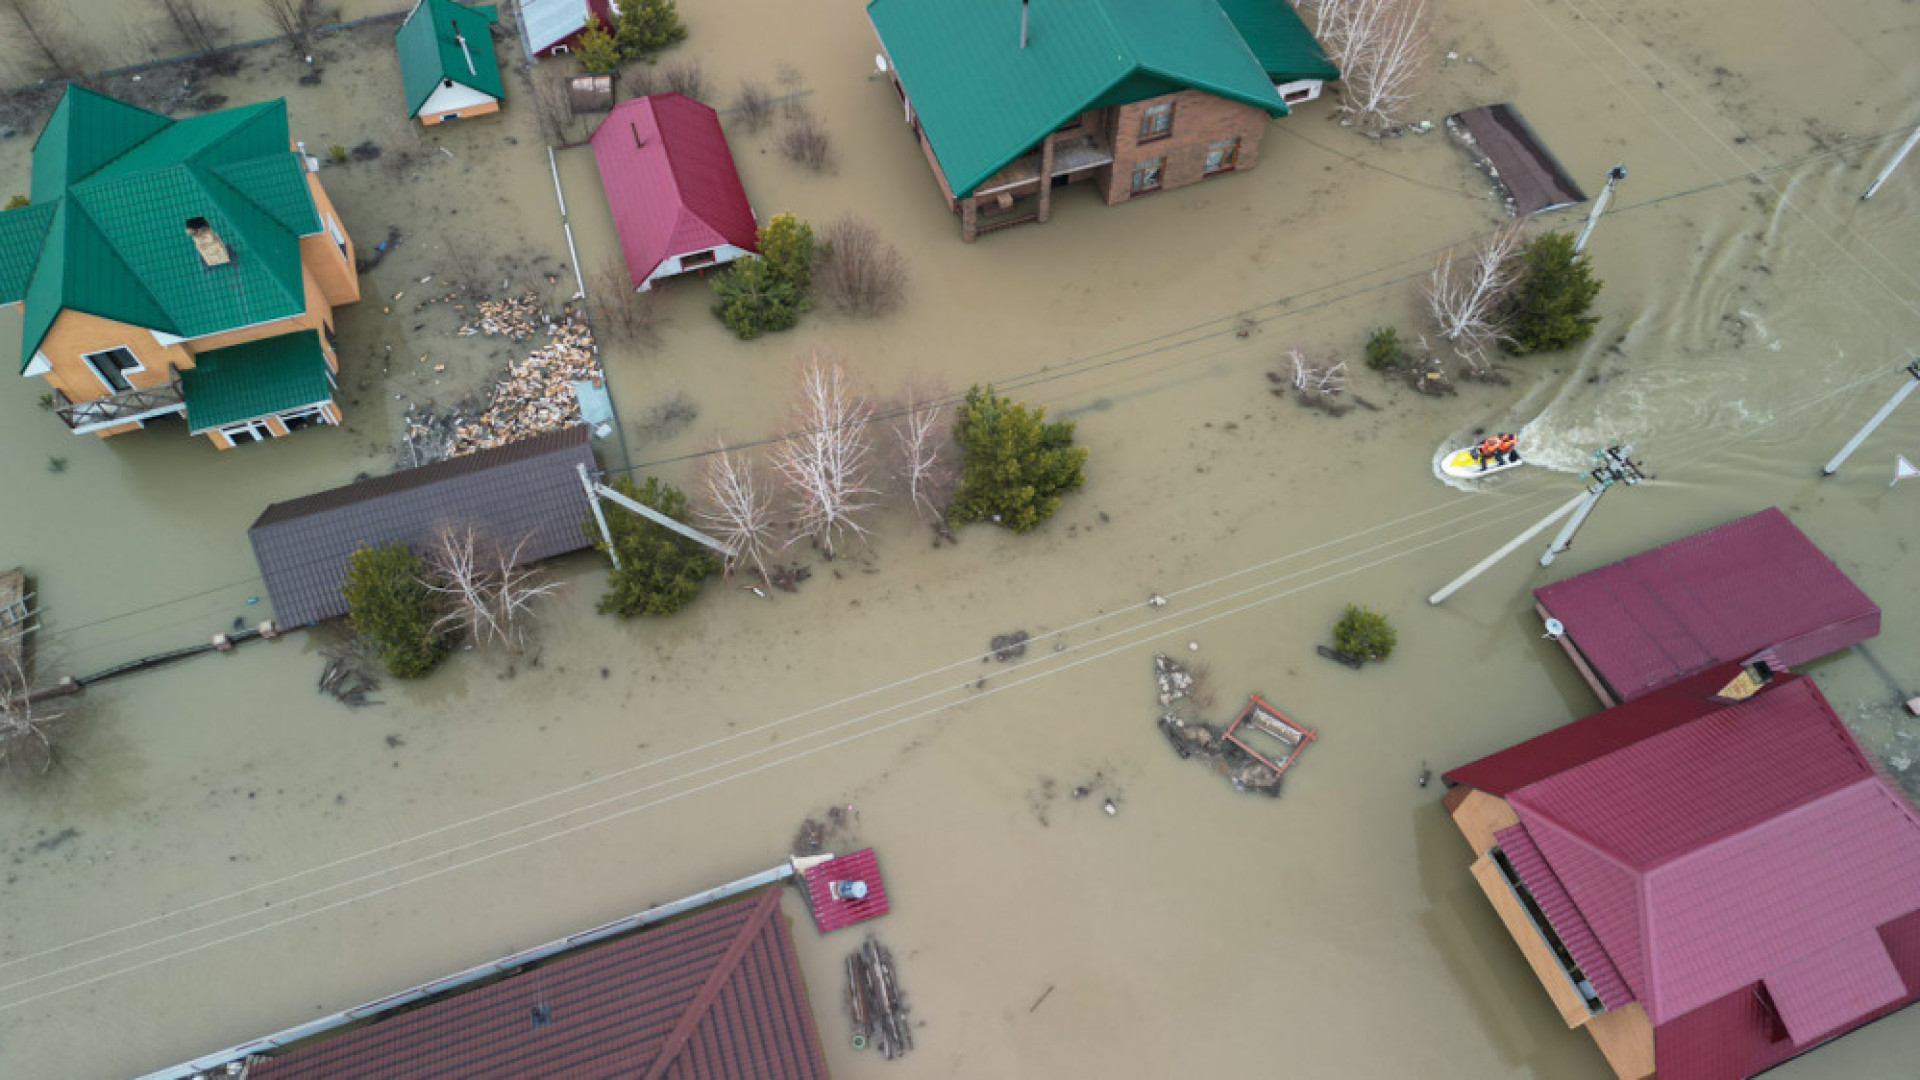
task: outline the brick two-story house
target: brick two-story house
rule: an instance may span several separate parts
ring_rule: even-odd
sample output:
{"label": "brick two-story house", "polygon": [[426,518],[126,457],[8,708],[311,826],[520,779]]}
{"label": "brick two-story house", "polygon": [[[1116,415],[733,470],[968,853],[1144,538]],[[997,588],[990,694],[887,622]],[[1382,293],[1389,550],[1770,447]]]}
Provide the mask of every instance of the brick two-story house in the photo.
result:
{"label": "brick two-story house", "polygon": [[176,120],[73,86],[66,91],[33,148],[30,204],[0,213],[0,304],[22,306],[21,375],[46,380],[55,412],[77,433],[110,437],[176,414],[222,449],[341,419],[332,393],[337,370],[332,309],[360,298],[352,243],[315,174],[318,164],[291,143],[285,101],[277,100]]}
{"label": "brick two-story house", "polygon": [[1311,100],[1338,73],[1286,0],[873,0],[866,9],[883,48],[878,60],[902,101],[905,122],[915,132],[967,242],[990,230],[1049,218],[1054,187],[1090,181],[1109,205],[1253,167],[1267,120],[1288,115],[1290,101]]}

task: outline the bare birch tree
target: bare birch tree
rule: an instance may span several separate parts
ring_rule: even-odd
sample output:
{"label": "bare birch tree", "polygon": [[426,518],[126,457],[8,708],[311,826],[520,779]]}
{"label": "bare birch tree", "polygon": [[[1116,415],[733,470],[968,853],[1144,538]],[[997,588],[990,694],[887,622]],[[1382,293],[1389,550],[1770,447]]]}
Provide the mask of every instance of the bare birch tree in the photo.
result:
{"label": "bare birch tree", "polygon": [[57,740],[62,730],[77,718],[80,704],[73,696],[60,692],[60,680],[52,678],[33,679],[22,665],[17,645],[0,650],[0,771],[24,770],[35,775],[45,774],[54,761]]}
{"label": "bare birch tree", "polygon": [[311,60],[316,36],[328,17],[319,0],[258,0],[259,6],[276,28],[280,30],[296,56]]}
{"label": "bare birch tree", "polygon": [[179,45],[191,54],[208,54],[219,48],[229,36],[228,28],[210,14],[206,0],[155,0],[165,17]]}
{"label": "bare birch tree", "polygon": [[764,558],[777,550],[777,525],[774,514],[773,485],[761,466],[745,450],[728,450],[725,438],[717,436],[715,452],[702,459],[696,474],[694,517],[703,530],[733,550],[724,560],[728,575],[749,561],[765,582],[771,580]]}
{"label": "bare birch tree", "polygon": [[777,445],[773,457],[775,467],[794,497],[796,535],[815,539],[829,559],[834,557],[837,545],[849,534],[864,539],[868,531],[855,516],[877,504],[879,492],[869,483],[871,446],[866,428],[873,414],[869,399],[853,386],[841,362],[823,359],[816,350],[801,366],[799,394],[791,409],[792,431]]}
{"label": "bare birch tree", "polygon": [[484,646],[498,642],[516,653],[525,643],[529,613],[534,603],[558,591],[563,583],[549,579],[540,571],[522,564],[526,540],[508,549],[482,536],[472,525],[442,528],[427,559],[435,575],[422,583],[440,598],[445,610],[433,626],[433,636],[461,632],[469,634],[476,645]]}
{"label": "bare birch tree", "polygon": [[19,33],[4,36],[15,55],[38,77],[44,80],[83,80],[90,63],[90,52],[83,40],[76,40],[67,27],[61,11],[43,0],[0,0],[0,9],[10,13]]}
{"label": "bare birch tree", "polygon": [[1342,99],[1340,109],[1362,127],[1376,131],[1393,128],[1401,122],[1403,111],[1413,98],[1412,83],[1431,57],[1430,38],[1426,24],[1426,0],[1321,0],[1317,5],[1319,39],[1341,71]]}
{"label": "bare birch tree", "polygon": [[1426,289],[1429,310],[1436,323],[1437,332],[1477,374],[1488,370],[1487,348],[1507,338],[1502,309],[1523,268],[1520,254],[1524,244],[1525,219],[1507,222],[1463,257],[1451,248],[1436,262]]}
{"label": "bare birch tree", "polygon": [[924,520],[942,520],[957,477],[957,464],[953,439],[953,416],[947,393],[938,385],[909,383],[899,414],[889,425],[897,441],[899,478],[904,484],[912,507]]}

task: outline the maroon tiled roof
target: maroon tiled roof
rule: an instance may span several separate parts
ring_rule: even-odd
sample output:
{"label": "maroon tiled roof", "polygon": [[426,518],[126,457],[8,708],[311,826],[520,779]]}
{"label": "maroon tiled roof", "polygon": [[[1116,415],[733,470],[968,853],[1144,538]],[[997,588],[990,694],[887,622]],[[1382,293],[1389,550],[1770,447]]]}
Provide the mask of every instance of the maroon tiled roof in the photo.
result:
{"label": "maroon tiled roof", "polygon": [[636,288],[666,259],[730,244],[750,252],[757,251],[757,227],[717,115],[714,109],[674,92],[627,100],[616,106],[594,132],[591,142],[624,258]]}
{"label": "maroon tiled roof", "polygon": [[249,1075],[256,1080],[338,1080],[393,1077],[411,1080],[516,1080],[533,1077],[699,1080],[740,1077],[758,1080],[826,1080],[824,1055],[776,890],[769,889],[585,951],[256,1063]]}
{"label": "maroon tiled roof", "polygon": [[[1512,791],[1507,800],[1655,1025],[1789,969],[1811,954],[1920,909],[1920,816],[1878,775],[1810,679],[1785,674],[1751,697],[1595,756]],[[1643,707],[1636,701],[1601,714],[1603,718]]]}
{"label": "maroon tiled roof", "polygon": [[[885,914],[889,909],[889,901],[878,867],[874,848],[865,848],[809,867],[803,875],[817,930],[823,934]],[[832,881],[857,881],[865,883],[868,895],[858,900],[840,900],[831,896],[829,886]]]}
{"label": "maroon tiled roof", "polygon": [[1711,697],[1740,674],[1741,665],[1733,661],[1710,669],[1655,694],[1578,720],[1445,773],[1445,780],[1505,797],[1516,789],[1716,711],[1724,704]]}
{"label": "maroon tiled roof", "polygon": [[1775,652],[1778,665],[1791,667],[1877,635],[1881,610],[1777,508],[1772,508],[1535,591],[1543,609],[1566,626],[1566,634],[1620,700],[1630,700],[1721,661],[1744,661],[1766,652]]}
{"label": "maroon tiled roof", "polygon": [[297,628],[347,612],[341,589],[350,555],[359,548],[401,541],[422,553],[442,527],[471,525],[488,539],[511,548],[519,544],[523,561],[537,561],[584,548],[590,543],[585,528],[590,509],[577,469],[595,464],[586,426],[577,426],[432,464],[400,471],[269,506],[250,527],[249,536],[278,623]]}
{"label": "maroon tiled roof", "polygon": [[1514,826],[1496,833],[1496,840],[1555,932],[1576,962],[1605,1009],[1621,1008],[1634,1000],[1632,993],[1589,925],[1523,826]]}

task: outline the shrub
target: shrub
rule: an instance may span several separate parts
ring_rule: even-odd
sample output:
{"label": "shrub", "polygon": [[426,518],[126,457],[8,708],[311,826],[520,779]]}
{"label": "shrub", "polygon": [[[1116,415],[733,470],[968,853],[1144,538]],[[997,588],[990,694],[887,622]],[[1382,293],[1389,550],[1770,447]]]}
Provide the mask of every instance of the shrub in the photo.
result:
{"label": "shrub", "polygon": [[803,110],[794,114],[781,133],[780,144],[782,154],[791,160],[816,172],[824,171],[832,159],[831,140],[824,126],[812,113]]}
{"label": "shrub", "polygon": [[1349,604],[1333,629],[1335,648],[1341,652],[1368,660],[1386,660],[1397,644],[1397,635],[1385,616],[1366,608]]}
{"label": "shrub", "polygon": [[[599,612],[623,618],[669,616],[686,607],[698,594],[705,580],[719,571],[720,563],[706,548],[650,520],[620,508],[608,506],[605,517],[621,567],[609,573],[608,590],[596,605]],[[622,494],[683,523],[688,517],[687,497],[680,490],[650,477],[640,486],[627,476],[618,476],[609,485]],[[591,519],[585,525],[596,549],[605,552],[608,546]]]}
{"label": "shrub", "polygon": [[1525,248],[1522,275],[1513,296],[1508,322],[1510,338],[1503,346],[1515,355],[1561,349],[1589,338],[1597,318],[1587,313],[1603,284],[1592,276],[1591,261],[1583,254],[1573,253],[1573,240],[1568,234],[1558,232],[1539,235]]}
{"label": "shrub", "polygon": [[704,101],[706,97],[706,81],[703,66],[696,60],[688,60],[667,65],[662,70],[662,78],[667,90],[697,101]]}
{"label": "shrub", "polygon": [[585,72],[595,74],[609,73],[617,70],[623,59],[620,45],[613,33],[597,15],[590,15],[588,25],[579,38],[575,50]]}
{"label": "shrub", "polygon": [[448,652],[447,642],[433,631],[437,616],[433,592],[426,582],[429,567],[402,543],[396,542],[384,546],[359,548],[350,556],[347,575],[342,591],[349,608],[348,620],[355,632],[371,642],[385,668],[397,678],[415,678],[427,675]]}
{"label": "shrub", "polygon": [[11,210],[25,207],[30,205],[30,199],[28,195],[16,193],[10,197],[5,205],[5,210]]}
{"label": "shrub", "polygon": [[850,214],[831,222],[824,231],[816,260],[815,277],[821,294],[839,310],[846,314],[872,316],[883,314],[898,306],[906,285],[906,263],[898,249],[884,241],[873,227]]}
{"label": "shrub", "polygon": [[789,281],[804,294],[811,287],[811,270],[816,252],[816,241],[811,225],[790,213],[782,212],[774,215],[757,233],[757,244],[761,257],[773,266],[783,279]]}
{"label": "shrub", "polygon": [[674,0],[631,0],[619,7],[615,35],[623,60],[650,59],[660,51],[685,39],[688,31],[679,19]]}
{"label": "shrub", "polygon": [[1402,366],[1406,360],[1405,351],[1398,337],[1397,328],[1392,326],[1381,326],[1371,331],[1366,345],[1367,365],[1376,370],[1390,370]]}
{"label": "shrub", "polygon": [[771,93],[763,83],[752,80],[743,80],[732,104],[732,110],[749,132],[759,132],[771,118],[773,109]]}
{"label": "shrub", "polygon": [[738,260],[711,279],[718,298],[712,310],[742,340],[793,327],[807,307],[816,243],[810,226],[788,212],[774,215],[758,232],[759,258]]}
{"label": "shrub", "polygon": [[329,146],[329,157],[334,164],[345,164],[349,157],[349,150],[342,144],[336,144]]}
{"label": "shrub", "polygon": [[1030,531],[1056,512],[1061,495],[1078,490],[1084,483],[1082,468],[1089,451],[1072,445],[1075,425],[1068,421],[1046,422],[1044,408],[1034,409],[994,394],[991,387],[971,387],[956,417],[956,436],[963,452],[960,486],[949,509],[950,522],[958,524],[991,519],[1019,534]]}

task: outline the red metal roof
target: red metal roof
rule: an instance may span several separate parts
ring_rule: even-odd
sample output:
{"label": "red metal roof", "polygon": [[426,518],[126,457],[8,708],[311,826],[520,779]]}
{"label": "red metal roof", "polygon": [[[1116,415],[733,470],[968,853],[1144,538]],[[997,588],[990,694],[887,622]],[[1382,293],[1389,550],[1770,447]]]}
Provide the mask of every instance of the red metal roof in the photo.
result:
{"label": "red metal roof", "polygon": [[[838,856],[809,868],[802,873],[818,931],[823,934],[882,915],[889,910],[889,902],[873,848],[866,849]],[[829,886],[832,881],[857,881],[865,882],[868,894],[860,900],[839,900],[831,895]]]}
{"label": "red metal roof", "polygon": [[1843,1026],[1907,996],[1902,978],[1877,931],[1869,930],[1847,936],[1766,976],[1765,986],[1794,1043],[1805,1046]]}
{"label": "red metal roof", "polygon": [[777,891],[770,889],[598,946],[255,1064],[249,1075],[258,1080],[383,1077],[514,1080],[526,1077],[642,1078],[646,1080],[745,1077],[768,1080],[826,1080],[824,1056]]}
{"label": "red metal roof", "polygon": [[[1811,680],[1786,674],[1750,698],[1596,756],[1512,791],[1506,798],[1655,1025],[1800,965],[1809,956],[1920,909],[1920,817],[1876,772]],[[1627,714],[1643,706],[1635,701],[1599,715]]]}
{"label": "red metal roof", "polygon": [[619,103],[594,131],[591,142],[626,264],[636,288],[666,259],[730,244],[757,253],[757,225],[714,109],[671,91]]}
{"label": "red metal roof", "polygon": [[1772,508],[1535,591],[1542,608],[1565,625],[1567,635],[1621,700],[1632,699],[1720,661],[1746,660],[1773,651],[1779,666],[1793,666],[1870,638],[1879,632],[1880,609],[1777,508]]}
{"label": "red metal roof", "polygon": [[1572,956],[1605,1008],[1614,1009],[1632,1003],[1634,996],[1589,925],[1523,826],[1515,826],[1496,832],[1496,840],[1555,932]]}

